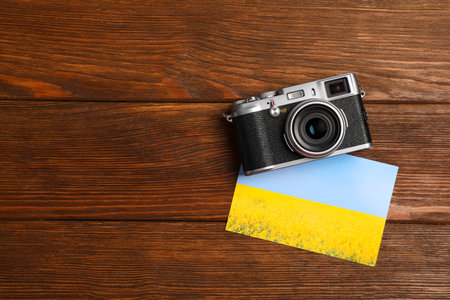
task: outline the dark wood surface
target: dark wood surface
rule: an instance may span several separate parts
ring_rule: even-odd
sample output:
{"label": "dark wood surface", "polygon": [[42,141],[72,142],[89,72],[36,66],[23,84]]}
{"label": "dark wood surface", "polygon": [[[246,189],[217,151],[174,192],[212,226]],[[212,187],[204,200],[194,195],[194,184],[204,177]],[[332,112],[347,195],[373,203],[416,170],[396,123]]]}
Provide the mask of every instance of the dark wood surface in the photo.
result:
{"label": "dark wood surface", "polygon": [[0,91],[0,97],[11,99],[52,99],[171,101],[207,101],[224,102],[295,84],[351,71],[357,73],[373,101],[420,102],[447,102],[449,93],[449,18],[450,4],[446,1],[362,1],[358,4],[347,1],[263,1],[179,1],[107,0],[99,1],[13,0],[2,0],[0,4],[1,72],[0,81],[5,88]]}
{"label": "dark wood surface", "polygon": [[[176,104],[33,101],[1,101],[0,116],[6,122],[0,132],[3,148],[0,152],[0,182],[3,188],[0,204],[0,217],[11,219],[32,219],[36,218],[59,219],[196,220],[226,221],[239,166],[238,155],[231,126],[220,114],[229,108],[229,104],[211,103]],[[448,152],[450,133],[448,105],[437,104],[429,105],[395,105],[366,104],[374,147],[354,154],[400,166],[399,175],[392,201],[389,219],[399,221],[445,222],[450,219],[450,203],[448,186],[450,158]]]}
{"label": "dark wood surface", "polygon": [[[446,1],[261,1],[58,1],[54,0],[18,1],[0,1],[0,241],[0,298],[122,298],[201,297],[348,298],[450,298],[450,49],[450,3]],[[368,94],[365,98],[374,147],[354,154],[400,167],[376,268],[372,268],[297,249],[226,232],[224,228],[240,163],[230,125],[221,116],[234,100],[278,88],[353,71]]]}
{"label": "dark wood surface", "polygon": [[442,247],[450,240],[449,226],[412,224],[387,224],[376,268],[368,267],[322,255],[232,233],[224,233],[224,222],[138,222],[22,221],[10,222],[0,222],[0,250],[3,255],[0,259],[0,282],[2,286],[0,297],[4,298],[13,295],[20,298],[42,296],[60,298],[113,297],[132,298],[145,297],[152,298],[166,296],[177,298],[185,296],[192,298],[211,296],[226,298],[233,296],[267,298],[359,298],[415,298],[420,297],[442,299],[448,297],[449,287],[448,248]]}

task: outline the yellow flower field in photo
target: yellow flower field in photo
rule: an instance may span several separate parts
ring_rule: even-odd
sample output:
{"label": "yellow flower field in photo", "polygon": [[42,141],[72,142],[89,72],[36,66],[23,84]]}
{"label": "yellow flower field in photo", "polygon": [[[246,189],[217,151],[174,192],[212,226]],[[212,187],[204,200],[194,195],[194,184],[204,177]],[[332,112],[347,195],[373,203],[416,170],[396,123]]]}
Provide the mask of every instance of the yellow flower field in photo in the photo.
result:
{"label": "yellow flower field in photo", "polygon": [[375,265],[386,219],[381,217],[294,197],[239,184],[237,183],[227,224],[226,230],[303,249],[373,266]]}

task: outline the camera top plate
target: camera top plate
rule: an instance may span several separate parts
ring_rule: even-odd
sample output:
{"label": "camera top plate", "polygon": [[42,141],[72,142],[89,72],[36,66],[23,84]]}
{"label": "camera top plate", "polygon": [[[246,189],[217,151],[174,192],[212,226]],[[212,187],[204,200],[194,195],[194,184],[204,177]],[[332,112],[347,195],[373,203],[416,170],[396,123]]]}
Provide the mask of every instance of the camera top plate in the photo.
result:
{"label": "camera top plate", "polygon": [[[283,88],[277,91],[276,93],[272,91],[264,93],[256,97],[254,96],[247,99],[242,99],[234,102],[232,107],[231,118],[263,110],[269,110],[274,104],[278,107],[307,100],[314,99],[329,101],[354,95],[363,94],[363,92],[358,85],[355,74],[351,73],[347,73],[306,83]],[[348,92],[339,93],[330,97],[330,93],[326,85],[327,82],[335,82],[340,79],[346,79]]]}

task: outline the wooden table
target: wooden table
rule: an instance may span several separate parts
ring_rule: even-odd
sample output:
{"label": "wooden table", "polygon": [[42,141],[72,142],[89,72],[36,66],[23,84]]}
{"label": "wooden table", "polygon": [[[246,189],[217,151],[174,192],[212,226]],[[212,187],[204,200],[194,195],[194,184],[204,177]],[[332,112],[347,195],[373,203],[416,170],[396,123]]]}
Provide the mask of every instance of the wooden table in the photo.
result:
{"label": "wooden table", "polygon": [[[0,5],[0,293],[0,298],[60,298],[217,297],[336,298],[450,298],[450,147],[450,2],[446,1],[267,1],[113,1],[1,0]],[[346,72],[355,72],[367,94],[365,100],[374,146],[355,155],[400,166],[377,265],[373,268],[269,242],[225,232],[224,228],[240,163],[231,127],[221,116],[233,101],[275,89]]]}

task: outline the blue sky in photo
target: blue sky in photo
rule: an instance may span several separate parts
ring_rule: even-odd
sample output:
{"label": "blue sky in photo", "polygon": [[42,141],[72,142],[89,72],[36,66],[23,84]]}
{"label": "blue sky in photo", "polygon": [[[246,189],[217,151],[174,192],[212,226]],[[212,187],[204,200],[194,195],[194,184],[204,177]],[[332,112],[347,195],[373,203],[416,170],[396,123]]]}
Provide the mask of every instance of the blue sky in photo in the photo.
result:
{"label": "blue sky in photo", "polygon": [[249,176],[245,176],[241,167],[237,183],[266,190],[326,204],[374,215],[386,218],[398,170],[396,166],[345,154],[337,156],[318,160],[286,168]]}

